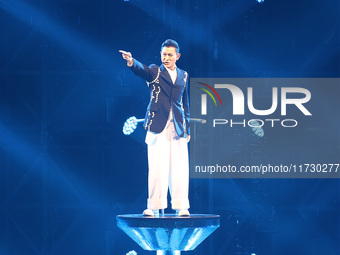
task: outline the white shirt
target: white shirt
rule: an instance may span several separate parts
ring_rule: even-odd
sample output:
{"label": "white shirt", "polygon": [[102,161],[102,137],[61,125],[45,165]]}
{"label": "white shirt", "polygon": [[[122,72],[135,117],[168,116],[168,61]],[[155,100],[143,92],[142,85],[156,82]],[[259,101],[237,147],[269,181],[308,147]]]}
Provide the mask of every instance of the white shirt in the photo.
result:
{"label": "white shirt", "polygon": [[[165,67],[169,74],[174,85],[175,81],[176,83],[177,75],[177,67],[175,66],[174,70],[170,70],[169,68]],[[172,107],[170,110],[169,117],[168,121],[171,122],[173,122],[173,116]]]}
{"label": "white shirt", "polygon": [[176,65],[173,71],[166,67],[165,67],[169,74],[174,85],[175,81],[176,83],[177,75],[177,68]]}

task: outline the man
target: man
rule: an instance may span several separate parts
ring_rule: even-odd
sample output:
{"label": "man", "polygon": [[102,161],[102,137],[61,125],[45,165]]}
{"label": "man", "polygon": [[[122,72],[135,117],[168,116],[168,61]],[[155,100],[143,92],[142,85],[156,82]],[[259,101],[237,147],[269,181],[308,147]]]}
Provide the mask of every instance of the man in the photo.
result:
{"label": "man", "polygon": [[161,57],[162,65],[158,66],[154,64],[147,66],[134,59],[131,53],[121,50],[122,56],[127,62],[127,66],[138,76],[146,80],[150,93],[150,100],[145,117],[144,126],[147,132],[145,141],[148,147],[148,163],[149,167],[148,184],[148,193],[147,208],[143,213],[144,216],[154,216],[159,214],[159,210],[167,208],[167,200],[168,188],[170,189],[172,209],[176,210],[177,216],[189,216],[189,201],[188,197],[189,183],[188,143],[190,139],[190,130],[188,86],[188,73],[176,67],[176,61],[180,58],[179,47],[176,41],[169,39],[161,45]]}

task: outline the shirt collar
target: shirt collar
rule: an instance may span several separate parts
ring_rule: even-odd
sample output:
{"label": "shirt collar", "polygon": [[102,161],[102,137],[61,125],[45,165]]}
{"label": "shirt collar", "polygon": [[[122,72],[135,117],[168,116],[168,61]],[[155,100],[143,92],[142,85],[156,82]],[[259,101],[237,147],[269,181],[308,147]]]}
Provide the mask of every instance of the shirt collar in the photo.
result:
{"label": "shirt collar", "polygon": [[173,72],[177,71],[177,67],[176,64],[174,70],[172,70],[164,66],[168,72]]}

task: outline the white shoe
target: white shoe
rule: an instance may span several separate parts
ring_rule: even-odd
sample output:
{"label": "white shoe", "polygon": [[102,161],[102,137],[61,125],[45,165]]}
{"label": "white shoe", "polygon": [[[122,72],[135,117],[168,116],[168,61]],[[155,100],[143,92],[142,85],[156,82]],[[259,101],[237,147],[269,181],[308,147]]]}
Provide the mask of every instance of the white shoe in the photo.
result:
{"label": "white shoe", "polygon": [[153,217],[156,216],[154,215],[159,216],[159,210],[145,209],[143,212],[143,216],[149,216]]}
{"label": "white shoe", "polygon": [[178,217],[183,217],[190,216],[190,214],[188,210],[186,209],[180,209],[182,210],[177,210],[177,213]]}
{"label": "white shoe", "polygon": [[145,209],[143,212],[143,216],[150,216],[154,217],[154,213],[153,210],[149,209]]}

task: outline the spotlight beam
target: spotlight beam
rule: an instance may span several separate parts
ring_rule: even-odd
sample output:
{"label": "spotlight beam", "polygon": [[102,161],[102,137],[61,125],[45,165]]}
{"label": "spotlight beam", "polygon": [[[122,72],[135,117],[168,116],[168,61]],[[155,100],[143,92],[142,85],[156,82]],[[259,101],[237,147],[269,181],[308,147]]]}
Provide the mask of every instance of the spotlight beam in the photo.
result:
{"label": "spotlight beam", "polygon": [[119,62],[118,53],[116,59],[114,59],[113,49],[109,49],[105,50],[105,45],[96,45],[90,42],[90,39],[74,31],[64,26],[51,18],[31,5],[21,0],[12,0],[10,1],[0,0],[0,7],[20,20],[28,25],[32,26],[43,34],[58,42],[71,52],[77,54],[77,58],[82,60],[90,65],[100,66],[100,69],[105,69],[111,72],[112,70],[112,60]]}
{"label": "spotlight beam", "polygon": [[[152,6],[153,10],[159,10],[166,9],[168,13],[172,13],[176,17],[181,16],[182,21],[180,26],[176,26],[175,29],[194,44],[204,46],[206,40],[201,40],[208,36],[212,36],[213,32],[213,27],[211,24],[195,21],[193,21],[185,15],[181,15],[174,7],[167,3],[162,4],[161,2],[153,0],[149,0],[147,4],[145,2],[141,1],[134,0],[129,2],[147,13],[152,10],[147,6]],[[232,59],[234,67],[236,65],[239,70],[248,70],[251,65],[249,60],[249,56],[244,55],[244,53],[233,44],[221,30],[218,36],[223,40],[224,48],[229,48],[231,51],[221,51],[221,58],[228,60],[228,59]],[[234,17],[241,12],[243,12],[256,5],[256,1],[246,4],[244,2],[240,2],[237,6],[232,8],[229,4],[226,4],[225,7],[220,9],[220,13],[223,13],[223,22],[232,22]],[[159,20],[160,22],[164,22],[163,13],[161,12],[153,12],[153,16]],[[219,22],[214,21],[213,23],[217,28]],[[190,35],[188,38],[188,31],[190,31]]]}

